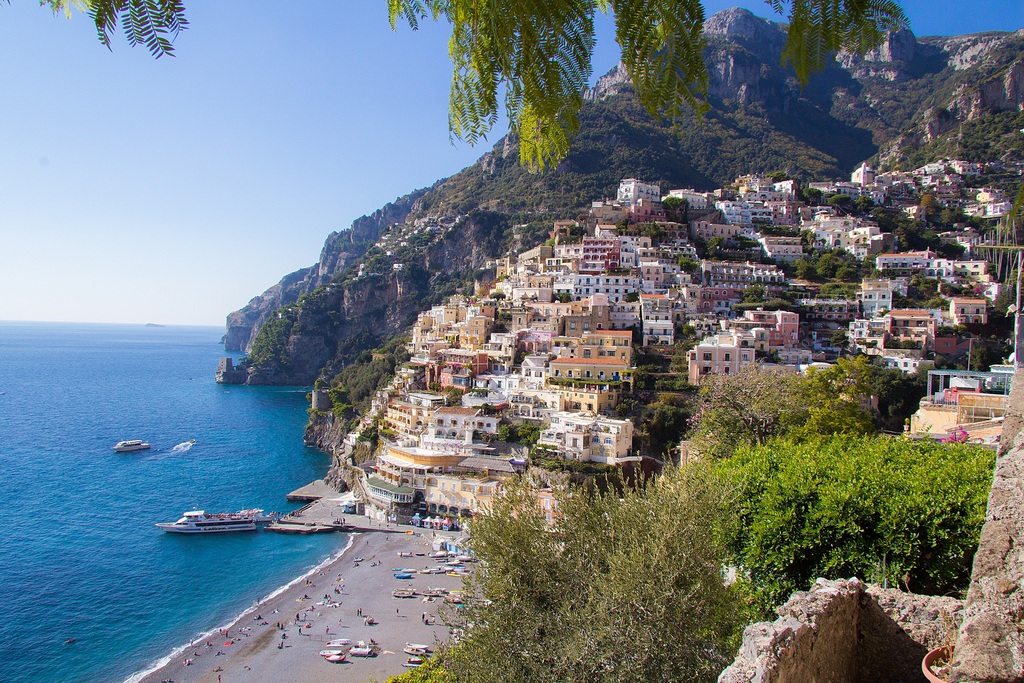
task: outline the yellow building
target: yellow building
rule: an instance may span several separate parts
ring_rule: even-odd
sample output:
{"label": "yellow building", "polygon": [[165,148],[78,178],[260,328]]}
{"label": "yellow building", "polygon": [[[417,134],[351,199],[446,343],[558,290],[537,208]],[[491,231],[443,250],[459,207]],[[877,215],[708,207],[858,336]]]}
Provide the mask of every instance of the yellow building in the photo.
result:
{"label": "yellow building", "polygon": [[617,358],[559,358],[551,361],[548,385],[563,395],[565,410],[596,413],[609,411],[619,403],[623,395],[630,391],[633,369],[624,361]]}

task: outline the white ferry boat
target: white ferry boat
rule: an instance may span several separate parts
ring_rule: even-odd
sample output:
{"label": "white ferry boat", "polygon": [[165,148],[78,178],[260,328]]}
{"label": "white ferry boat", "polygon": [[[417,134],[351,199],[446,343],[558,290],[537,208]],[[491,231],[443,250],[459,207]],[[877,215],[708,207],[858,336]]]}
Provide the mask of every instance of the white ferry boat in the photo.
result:
{"label": "white ferry boat", "polygon": [[276,513],[264,514],[263,509],[252,509],[231,513],[209,513],[199,510],[185,512],[180,519],[172,523],[158,523],[154,525],[166,532],[191,534],[242,531],[252,531],[258,529],[256,525],[273,521],[276,517]]}
{"label": "white ferry boat", "polygon": [[113,450],[117,452],[130,452],[149,449],[151,448],[151,444],[138,440],[125,440],[119,442],[114,445]]}

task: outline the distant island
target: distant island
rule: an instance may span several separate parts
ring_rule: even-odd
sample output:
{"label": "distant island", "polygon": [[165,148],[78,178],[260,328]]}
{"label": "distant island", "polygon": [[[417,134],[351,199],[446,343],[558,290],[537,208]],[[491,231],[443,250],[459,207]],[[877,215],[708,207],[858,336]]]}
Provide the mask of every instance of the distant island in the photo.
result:
{"label": "distant island", "polygon": [[146,323],[144,326],[148,328],[161,328],[166,327],[165,325],[153,323]]}

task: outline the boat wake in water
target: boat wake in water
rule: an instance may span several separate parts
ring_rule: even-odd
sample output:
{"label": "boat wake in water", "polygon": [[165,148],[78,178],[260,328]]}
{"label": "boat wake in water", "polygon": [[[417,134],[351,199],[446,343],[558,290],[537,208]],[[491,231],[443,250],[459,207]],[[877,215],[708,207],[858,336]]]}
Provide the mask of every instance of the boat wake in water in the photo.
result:
{"label": "boat wake in water", "polygon": [[171,453],[180,453],[187,452],[195,444],[195,440],[192,440],[184,442],[178,444],[171,449]]}

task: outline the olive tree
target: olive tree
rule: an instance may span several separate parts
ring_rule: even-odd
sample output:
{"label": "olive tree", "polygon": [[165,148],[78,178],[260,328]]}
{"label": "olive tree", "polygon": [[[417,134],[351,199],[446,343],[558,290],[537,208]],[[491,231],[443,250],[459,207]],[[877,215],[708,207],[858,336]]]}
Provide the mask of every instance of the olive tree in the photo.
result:
{"label": "olive tree", "polygon": [[486,513],[473,521],[471,545],[483,562],[469,588],[478,599],[455,614],[453,625],[464,632],[459,644],[440,657],[448,681],[551,682],[713,681],[735,652],[737,629],[746,619],[738,594],[723,583],[722,568],[726,557],[722,533],[730,498],[705,467],[671,468],[644,486],[604,492],[579,488],[559,490],[557,524],[549,528],[533,493],[525,483],[509,485]]}

